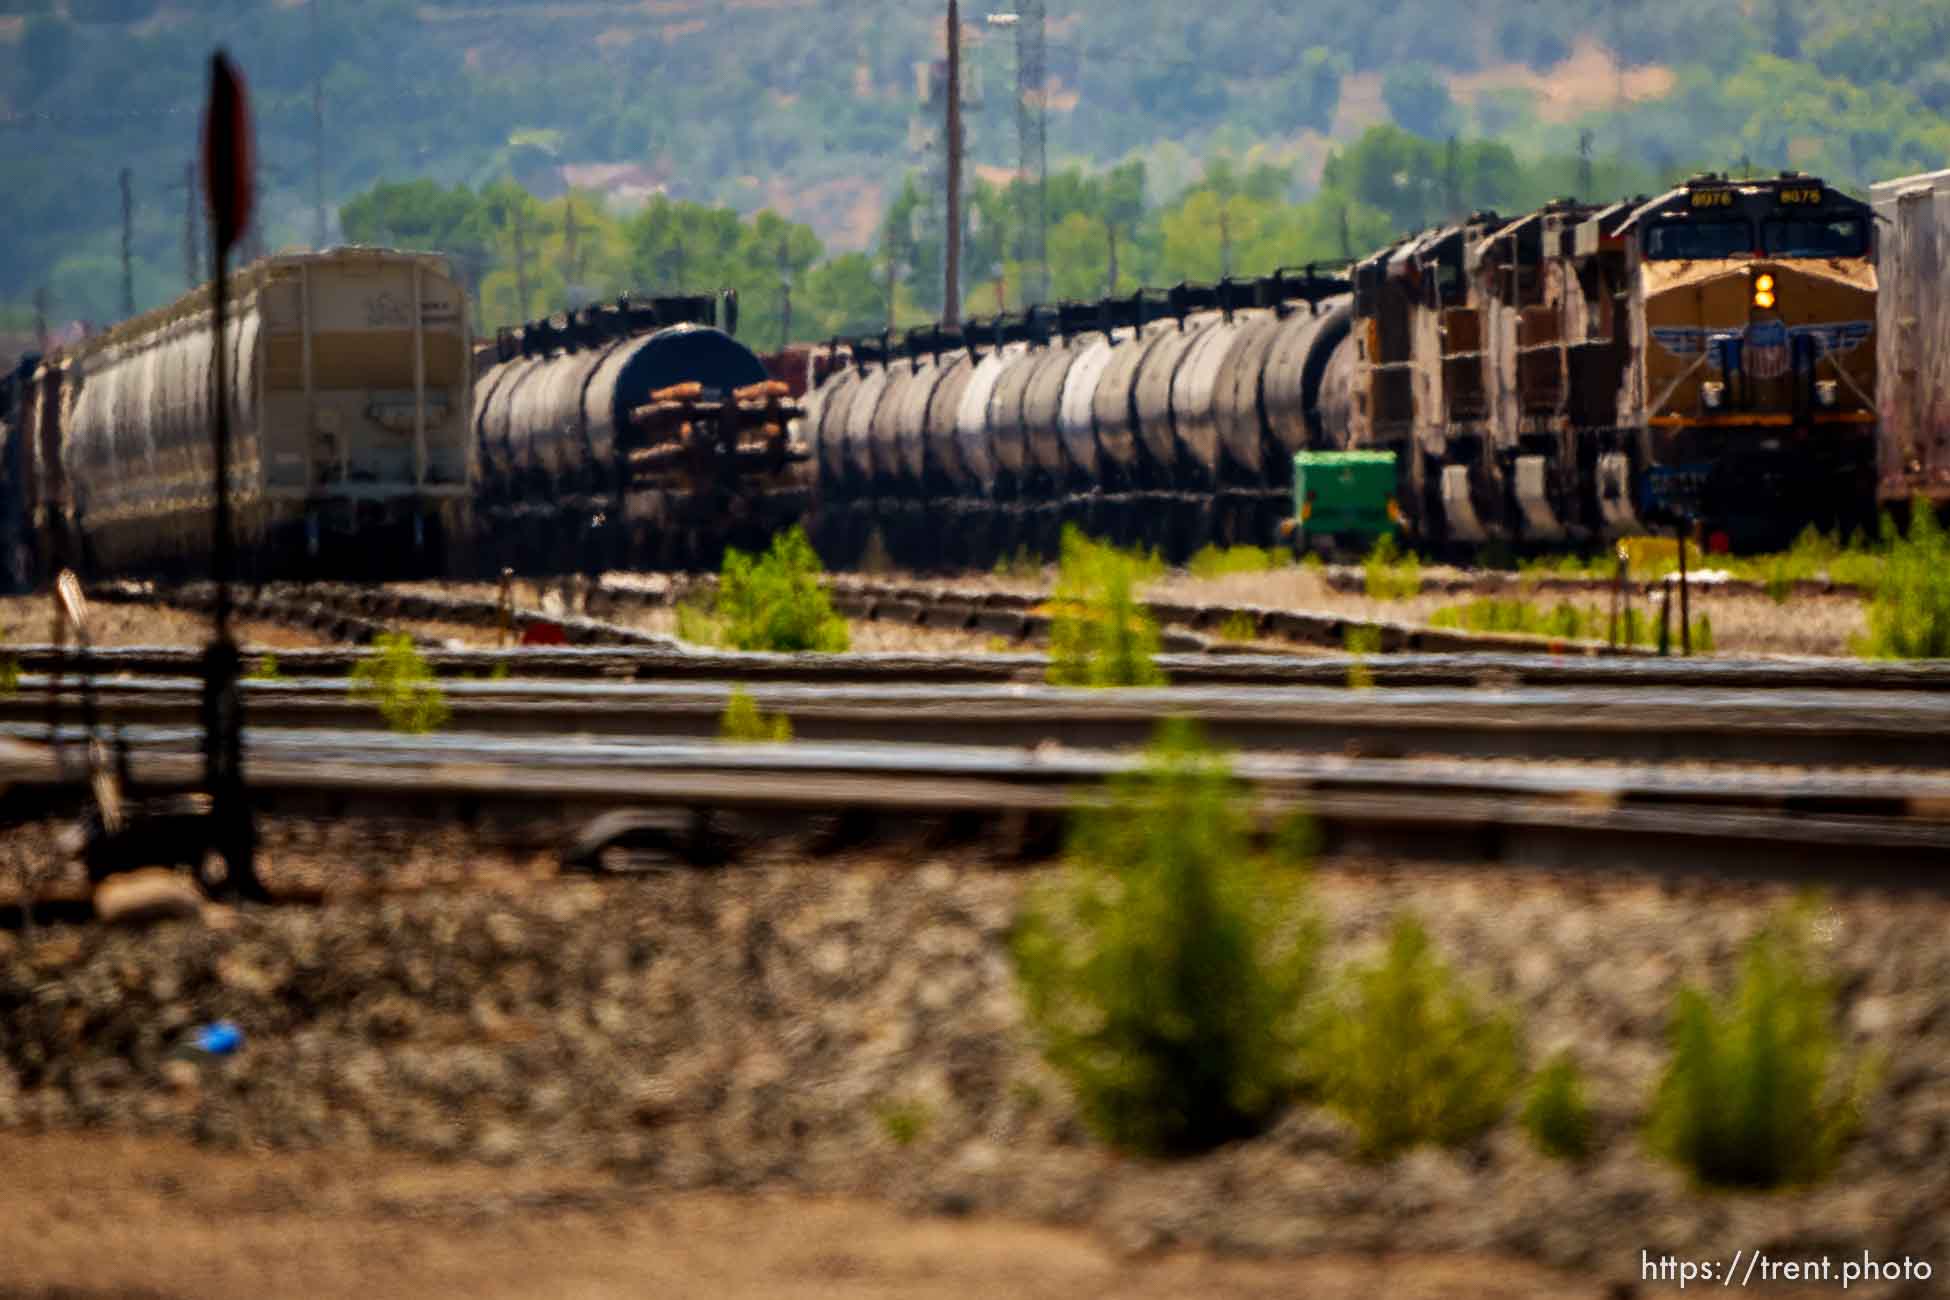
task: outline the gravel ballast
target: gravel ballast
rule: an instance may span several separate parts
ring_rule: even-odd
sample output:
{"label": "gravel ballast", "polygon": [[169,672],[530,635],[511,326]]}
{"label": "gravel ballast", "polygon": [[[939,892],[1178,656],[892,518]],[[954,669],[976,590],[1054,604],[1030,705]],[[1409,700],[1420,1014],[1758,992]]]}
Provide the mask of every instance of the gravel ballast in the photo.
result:
{"label": "gravel ballast", "polygon": [[[1850,1290],[1853,1295],[1943,1295],[1950,1247],[1950,903],[1940,898],[1838,893],[1817,906],[1818,928],[1837,977],[1846,1041],[1884,1061],[1862,1134],[1823,1186],[1768,1195],[1704,1194],[1645,1152],[1637,1125],[1665,1058],[1665,1017],[1680,982],[1731,982],[1741,943],[1789,898],[1782,891],[1608,883],[1516,873],[1335,865],[1317,874],[1335,963],[1371,952],[1400,908],[1412,907],[1464,975],[1520,1012],[1532,1065],[1567,1045],[1580,1056],[1599,1116],[1599,1153],[1578,1167],[1535,1154],[1512,1117],[1477,1145],[1364,1164],[1338,1118],[1299,1106],[1264,1135],[1196,1159],[1161,1164],[1115,1157],[1091,1140],[1025,1031],[1007,956],[1007,934],[1029,872],[999,870],[975,852],[777,861],[715,873],[670,872],[630,881],[528,883],[219,914],[218,923],[168,922],[146,930],[56,927],[0,934],[0,1129],[93,1127],[180,1134],[214,1146],[392,1149],[445,1158],[598,1167],[653,1186],[881,1195],[912,1211],[1006,1215],[1090,1227],[1129,1251],[1184,1245],[1251,1253],[1497,1251],[1617,1282],[1621,1295],[1665,1290],[1640,1281],[1641,1252],[1726,1261],[1735,1251],[1928,1262],[1933,1282]],[[229,1058],[171,1059],[188,1029],[222,1017],[243,1029],[244,1047]]]}

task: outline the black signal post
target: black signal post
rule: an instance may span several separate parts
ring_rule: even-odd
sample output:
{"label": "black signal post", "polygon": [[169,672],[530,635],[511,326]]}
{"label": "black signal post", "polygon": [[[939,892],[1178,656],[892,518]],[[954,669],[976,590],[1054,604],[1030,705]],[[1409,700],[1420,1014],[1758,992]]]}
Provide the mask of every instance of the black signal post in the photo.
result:
{"label": "black signal post", "polygon": [[219,50],[211,60],[211,88],[202,141],[204,187],[211,215],[214,246],[213,318],[214,344],[214,483],[212,574],[216,589],[213,639],[206,651],[203,700],[206,784],[212,800],[213,845],[225,861],[225,890],[234,896],[261,899],[267,896],[254,865],[254,826],[245,788],[242,754],[242,700],[239,686],[241,658],[230,629],[230,584],[236,572],[230,501],[230,397],[226,358],[227,256],[250,222],[252,201],[249,118],[242,81],[225,53]]}

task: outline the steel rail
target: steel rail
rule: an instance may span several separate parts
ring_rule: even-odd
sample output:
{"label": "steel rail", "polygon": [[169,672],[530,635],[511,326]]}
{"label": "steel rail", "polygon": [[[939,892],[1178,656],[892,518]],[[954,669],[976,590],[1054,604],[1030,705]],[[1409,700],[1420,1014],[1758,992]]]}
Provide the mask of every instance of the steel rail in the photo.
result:
{"label": "steel rail", "polygon": [[[455,731],[530,736],[714,737],[733,688],[747,692],[762,711],[789,716],[795,735],[808,740],[842,742],[920,739],[946,743],[1024,746],[1050,740],[1085,747],[1141,746],[1169,716],[1194,719],[1216,743],[1243,750],[1457,756],[1775,763],[1830,767],[1859,764],[1950,768],[1950,698],[1940,692],[1591,687],[1409,687],[1370,692],[1319,686],[1213,685],[1095,691],[1023,683],[925,684],[681,681],[456,681],[441,684]],[[379,728],[378,710],[337,679],[282,679],[245,683],[250,716],[268,727]],[[196,720],[197,682],[179,678],[102,680],[95,688],[96,705],[106,725],[189,726]],[[0,709],[9,734],[31,738],[48,713],[44,679],[28,676]]]}
{"label": "steel rail", "polygon": [[[1533,654],[1269,655],[1164,654],[1155,660],[1174,685],[1346,685],[1350,670],[1359,665],[1375,686],[1598,686],[1668,688],[1950,691],[1950,661],[1857,661],[1811,658],[1595,658]],[[422,649],[428,667],[445,676],[635,680],[747,680],[879,683],[1041,682],[1051,661],[1038,653],[851,652],[844,654],[802,654],[725,651],[687,647],[535,646],[510,649]],[[195,649],[156,645],[90,649],[85,666],[100,676],[188,676],[201,660]],[[293,677],[344,677],[372,651],[353,647],[301,648],[245,647],[247,664],[272,655],[279,673]],[[84,664],[73,650],[44,643],[10,646],[6,654],[23,674],[76,673]]]}
{"label": "steel rail", "polygon": [[[1303,810],[1317,820],[1329,851],[1527,864],[1557,869],[1626,869],[1946,888],[1950,874],[1950,774],[1700,773],[1542,764],[1504,765],[1244,755],[1234,765],[1263,819]],[[264,814],[455,822],[491,830],[498,841],[556,848],[577,861],[605,846],[595,823],[629,809],[716,810],[765,821],[852,812],[904,819],[1054,819],[1102,795],[1104,778],[1132,768],[1134,756],[1093,751],[901,745],[607,744],[588,749],[520,739],[295,733],[257,727],[248,736],[253,801]],[[15,814],[81,793],[43,748],[0,742],[0,783]],[[130,768],[140,791],[193,787],[199,775],[185,736],[149,738],[134,748]]]}

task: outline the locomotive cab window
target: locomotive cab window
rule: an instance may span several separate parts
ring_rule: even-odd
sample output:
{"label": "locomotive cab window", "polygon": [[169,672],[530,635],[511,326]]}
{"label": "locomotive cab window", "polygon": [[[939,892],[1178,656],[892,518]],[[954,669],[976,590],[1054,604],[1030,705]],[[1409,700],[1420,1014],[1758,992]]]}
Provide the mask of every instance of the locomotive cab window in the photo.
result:
{"label": "locomotive cab window", "polygon": [[1671,221],[1650,226],[1644,235],[1644,254],[1651,260],[1707,260],[1749,255],[1755,247],[1751,224],[1744,221]]}
{"label": "locomotive cab window", "polygon": [[1787,257],[1845,258],[1865,256],[1868,246],[1867,223],[1859,216],[1833,218],[1803,217],[1769,219],[1762,223],[1763,248],[1768,254]]}

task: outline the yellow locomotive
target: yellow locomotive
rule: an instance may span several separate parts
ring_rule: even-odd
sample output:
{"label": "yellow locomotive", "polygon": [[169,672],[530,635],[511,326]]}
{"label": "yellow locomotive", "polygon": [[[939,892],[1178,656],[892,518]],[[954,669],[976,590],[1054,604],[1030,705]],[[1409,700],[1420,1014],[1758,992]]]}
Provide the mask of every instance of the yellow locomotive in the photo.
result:
{"label": "yellow locomotive", "polygon": [[1596,208],[1564,200],[1512,220],[1489,214],[1402,241],[1356,264],[1354,280],[1356,379],[1346,445],[1397,452],[1404,508],[1412,528],[1431,543],[1554,542],[1620,535],[1683,517],[1741,546],[1777,543],[1808,523],[1844,527],[1865,521],[1874,504],[1876,238],[1869,207],[1804,174],[1785,173],[1762,181],[1702,175],[1661,196]]}

